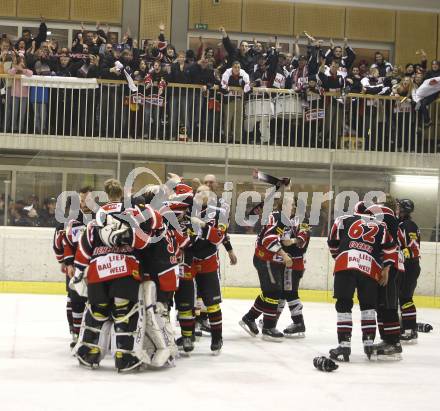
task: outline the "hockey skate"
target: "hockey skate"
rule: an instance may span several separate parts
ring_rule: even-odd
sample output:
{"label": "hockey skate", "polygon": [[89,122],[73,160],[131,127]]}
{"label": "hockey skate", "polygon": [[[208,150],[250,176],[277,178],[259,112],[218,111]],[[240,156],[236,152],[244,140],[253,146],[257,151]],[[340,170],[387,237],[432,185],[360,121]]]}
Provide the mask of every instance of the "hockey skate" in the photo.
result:
{"label": "hockey skate", "polygon": [[118,371],[122,373],[131,371],[137,369],[142,365],[142,361],[135,356],[129,353],[125,353],[120,351],[116,351],[115,356],[115,366]]}
{"label": "hockey skate", "polygon": [[98,347],[89,347],[85,345],[81,345],[83,346],[79,347],[76,353],[76,357],[78,358],[79,364],[86,367],[91,369],[95,369],[99,367],[99,364],[101,353]]}
{"label": "hockey skate", "polygon": [[304,338],[305,336],[305,327],[304,323],[293,323],[283,330],[283,332],[286,337],[295,338],[293,337],[300,338]]}
{"label": "hockey skate", "polygon": [[197,319],[198,326],[200,330],[201,336],[202,334],[202,332],[211,333],[211,329],[209,321],[207,318],[203,318],[199,317]]}
{"label": "hockey skate", "polygon": [[194,349],[194,344],[193,344],[196,340],[195,336],[193,335],[190,337],[180,337],[175,340],[175,343],[180,351],[184,350],[184,340],[185,338],[189,338],[190,339]]}
{"label": "hockey skate", "polygon": [[223,345],[223,342],[222,337],[217,337],[219,338],[212,338],[211,345],[211,349],[212,355],[216,356],[219,355]]}
{"label": "hockey skate", "polygon": [[199,338],[202,337],[203,334],[201,328],[200,324],[197,320],[195,323],[194,336]]}
{"label": "hockey skate", "polygon": [[192,337],[182,337],[182,346],[178,348],[181,349],[186,353],[188,354],[194,350],[194,343],[195,339],[194,336],[190,336]]}
{"label": "hockey skate", "polygon": [[409,344],[417,344],[418,340],[418,332],[415,330],[405,330],[401,333],[400,340],[403,342]]}
{"label": "hockey skate", "polygon": [[262,336],[263,340],[267,341],[278,342],[282,342],[284,338],[284,334],[275,328],[268,329],[263,327],[262,332]]}
{"label": "hockey skate", "polygon": [[76,345],[78,341],[79,335],[75,333],[71,333],[72,337],[72,341],[70,343],[70,349],[73,350]]}
{"label": "hockey skate", "polygon": [[259,334],[259,330],[257,325],[255,321],[253,320],[248,319],[246,315],[241,318],[243,319],[239,321],[239,324],[250,336],[255,337]]}
{"label": "hockey skate", "polygon": [[402,358],[401,354],[402,352],[402,348],[400,343],[396,343],[392,344],[382,341],[382,342],[374,346],[374,349],[378,359],[382,359],[401,360]]}
{"label": "hockey skate", "polygon": [[375,356],[375,351],[374,340],[372,339],[367,339],[363,341],[364,352],[369,360],[371,360],[371,356]]}
{"label": "hockey skate", "polygon": [[333,360],[343,362],[349,362],[349,358],[351,354],[351,347],[349,346],[345,346],[339,345],[337,348],[329,350],[330,358]]}

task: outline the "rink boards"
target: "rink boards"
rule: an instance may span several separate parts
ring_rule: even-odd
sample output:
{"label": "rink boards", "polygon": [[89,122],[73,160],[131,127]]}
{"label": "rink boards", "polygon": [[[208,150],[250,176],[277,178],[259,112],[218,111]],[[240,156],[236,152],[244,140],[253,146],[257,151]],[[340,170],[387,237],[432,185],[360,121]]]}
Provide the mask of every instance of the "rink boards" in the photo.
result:
{"label": "rink boards", "polygon": [[[60,294],[65,292],[64,275],[55,259],[52,247],[53,229],[41,228],[0,227],[0,292],[19,293]],[[231,241],[238,259],[238,265],[231,266],[224,248],[220,248],[221,276],[224,298],[254,298],[257,293],[258,279],[252,261],[254,251],[255,235],[231,235]],[[306,257],[306,271],[301,283],[302,297],[305,301],[326,302],[332,302],[333,261],[328,251],[325,238],[312,237]],[[419,304],[428,307],[440,307],[440,281],[440,263],[438,243],[421,242],[422,258],[421,262],[422,270],[416,292]]]}

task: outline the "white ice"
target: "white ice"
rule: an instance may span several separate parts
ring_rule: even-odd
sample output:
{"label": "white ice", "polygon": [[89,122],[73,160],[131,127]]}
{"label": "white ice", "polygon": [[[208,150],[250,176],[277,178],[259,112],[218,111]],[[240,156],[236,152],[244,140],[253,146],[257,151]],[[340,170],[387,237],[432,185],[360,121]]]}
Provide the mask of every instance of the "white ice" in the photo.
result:
{"label": "white ice", "polygon": [[[312,364],[313,357],[327,354],[329,348],[336,346],[335,313],[332,304],[306,303],[304,311],[307,329],[306,339],[288,340],[278,344],[249,337],[236,323],[249,308],[252,301],[227,300],[223,303],[224,331],[224,347],[220,356],[214,358],[209,352],[209,337],[202,337],[191,358],[179,358],[175,368],[124,375],[116,373],[110,358],[103,361],[100,369],[92,371],[80,367],[68,351],[69,338],[64,310],[65,300],[64,296],[22,295],[0,294],[0,411],[21,410],[25,411],[48,410],[104,411],[141,409],[147,411],[159,409],[180,411],[279,410],[403,410],[440,410],[440,310],[419,309],[419,318],[434,325],[434,331],[429,334],[420,334],[418,344],[404,347],[403,361],[383,361],[369,362],[363,356],[360,338],[358,308],[354,310],[355,327],[351,362],[340,364],[340,368],[331,374],[315,370]],[[290,319],[286,311],[280,321],[280,327],[287,325]]]}

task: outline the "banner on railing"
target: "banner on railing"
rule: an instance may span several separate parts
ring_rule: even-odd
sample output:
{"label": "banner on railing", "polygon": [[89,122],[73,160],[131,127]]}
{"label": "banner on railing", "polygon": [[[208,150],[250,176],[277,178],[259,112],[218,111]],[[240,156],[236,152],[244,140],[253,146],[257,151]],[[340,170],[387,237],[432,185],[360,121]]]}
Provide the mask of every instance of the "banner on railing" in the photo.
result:
{"label": "banner on railing", "polygon": [[309,109],[311,110],[306,110],[305,113],[306,121],[309,122],[314,121],[321,120],[325,118],[325,110],[323,109]]}
{"label": "banner on railing", "polygon": [[161,107],[163,107],[164,103],[164,98],[155,94],[145,96],[144,94],[140,93],[134,93],[136,94],[132,94],[129,98],[130,102],[130,104],[135,104],[142,105],[146,104]]}
{"label": "banner on railing", "polygon": [[23,86],[43,87],[47,88],[74,89],[94,89],[98,88],[98,84],[97,79],[93,78],[88,79],[71,77],[43,76],[34,75],[30,77],[26,76],[21,76],[21,81]]}

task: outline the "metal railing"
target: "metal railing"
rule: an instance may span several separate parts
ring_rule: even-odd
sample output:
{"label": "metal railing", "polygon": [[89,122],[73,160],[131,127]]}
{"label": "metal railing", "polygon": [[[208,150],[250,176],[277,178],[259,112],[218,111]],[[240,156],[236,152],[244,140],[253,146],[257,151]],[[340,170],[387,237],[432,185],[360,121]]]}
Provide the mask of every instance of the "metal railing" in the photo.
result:
{"label": "metal railing", "polygon": [[243,145],[254,145],[362,151],[375,151],[436,154],[440,151],[439,128],[439,100],[428,106],[432,125],[427,125],[412,101],[398,97],[329,93],[319,94],[299,94],[289,90],[254,88],[251,94],[244,95],[240,89],[231,89],[226,95],[216,87],[209,90],[202,86],[183,84],[154,84],[150,87],[140,82],[130,88],[127,82],[95,79],[78,79],[60,77],[18,76],[0,75],[2,85],[0,103],[0,133],[32,135],[49,135],[103,139],[111,138],[156,141],[170,141]]}

